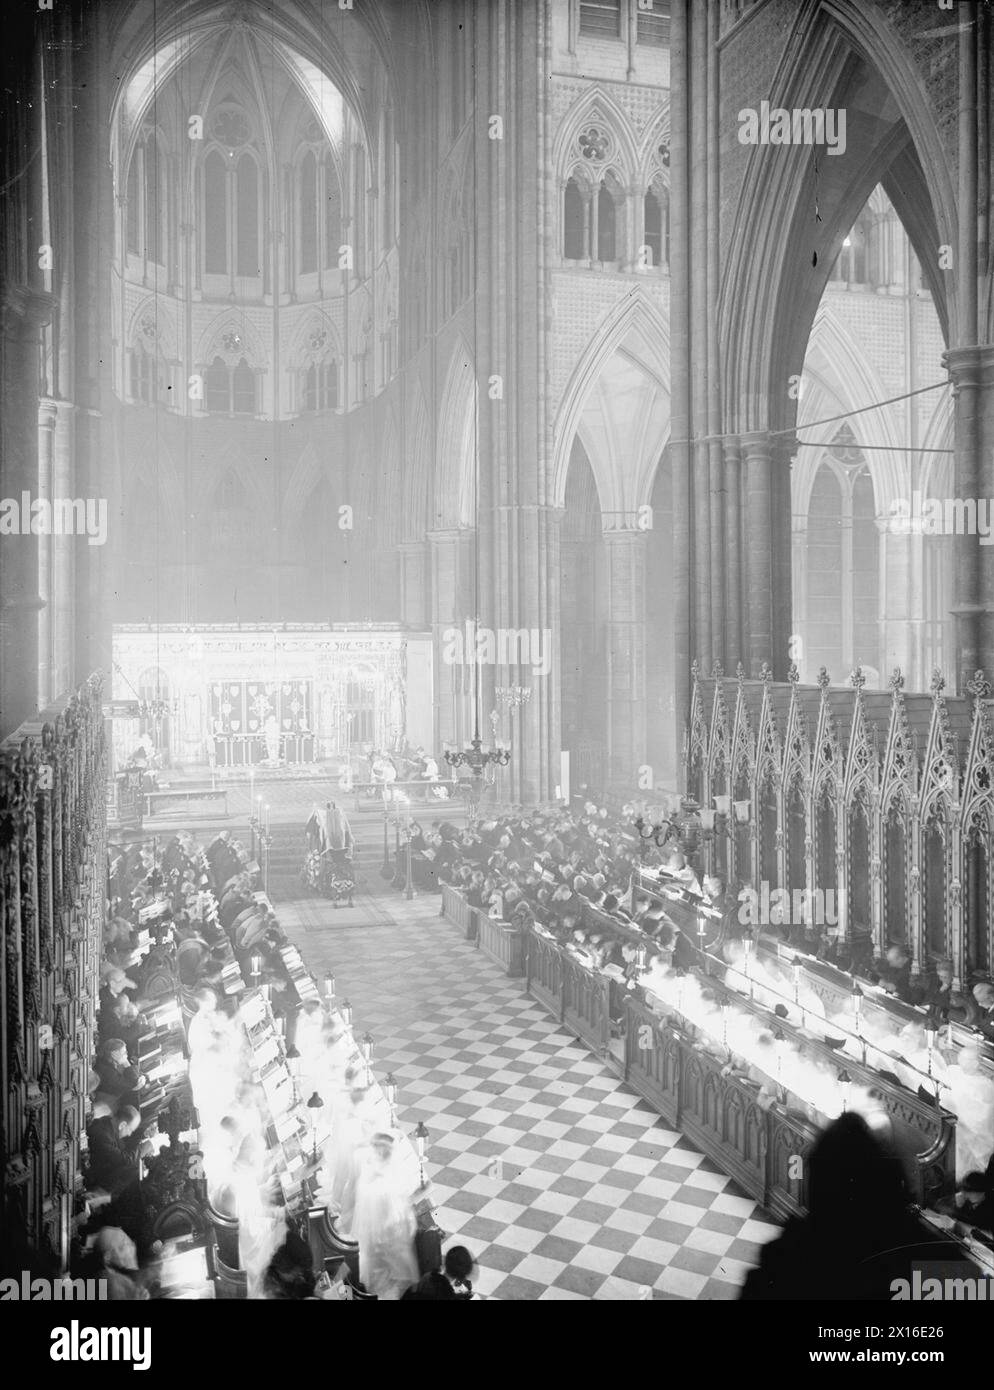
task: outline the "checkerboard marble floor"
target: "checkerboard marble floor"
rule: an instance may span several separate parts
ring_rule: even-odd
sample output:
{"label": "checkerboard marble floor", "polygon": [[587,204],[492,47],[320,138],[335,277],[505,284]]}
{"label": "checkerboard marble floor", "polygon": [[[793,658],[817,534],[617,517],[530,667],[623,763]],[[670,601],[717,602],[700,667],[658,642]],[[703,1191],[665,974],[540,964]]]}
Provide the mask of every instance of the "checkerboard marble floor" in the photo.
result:
{"label": "checkerboard marble floor", "polygon": [[466,1244],[479,1262],[478,1291],[501,1300],[733,1299],[764,1242],[778,1233],[760,1209],[567,1032],[443,918],[437,896],[408,901],[386,890],[375,895],[377,924],[339,928],[329,904],[326,927],[319,909],[284,921],[314,975],[334,970],[338,994],[353,1003],[355,1031],[374,1035],[374,1069],[397,1077],[400,1123],[407,1128],[423,1119],[430,1132],[427,1170],[438,1220],[450,1243]]}

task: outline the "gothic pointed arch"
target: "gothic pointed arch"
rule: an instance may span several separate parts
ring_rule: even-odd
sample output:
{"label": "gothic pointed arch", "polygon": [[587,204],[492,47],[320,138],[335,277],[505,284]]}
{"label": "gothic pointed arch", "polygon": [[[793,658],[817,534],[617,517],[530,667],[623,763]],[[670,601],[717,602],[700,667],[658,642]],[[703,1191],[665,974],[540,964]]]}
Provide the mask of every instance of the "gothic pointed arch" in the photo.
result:
{"label": "gothic pointed arch", "polygon": [[952,822],[954,808],[959,802],[961,779],[961,754],[953,728],[945,695],[945,680],[940,671],[936,671],[931,680],[932,712],[927,742],[922,762],[920,800],[922,822],[934,817],[941,819],[944,826]]}
{"label": "gothic pointed arch", "polygon": [[244,357],[255,370],[265,369],[269,364],[269,358],[263,338],[247,313],[237,309],[226,308],[218,313],[205,327],[194,349],[193,363],[197,366],[204,366],[219,356],[231,364]]}
{"label": "gothic pointed arch", "polygon": [[851,674],[850,679],[855,695],[852,705],[852,719],[849,743],[845,760],[845,795],[847,806],[851,806],[857,798],[863,798],[869,806],[870,799],[878,792],[880,762],[875,729],[867,716],[863,698],[863,689],[867,679],[861,668],[857,667]]}
{"label": "gothic pointed arch", "polygon": [[[797,429],[807,435],[806,427],[810,422],[861,409],[886,399],[890,393],[860,341],[841,322],[824,302],[816,312],[802,374],[803,390],[798,404]],[[897,447],[902,439],[899,422],[886,410],[869,410],[859,418],[860,441],[870,447],[868,467],[873,487],[876,514],[883,515],[895,498],[903,498],[907,492],[903,456]],[[804,514],[808,507],[812,485],[827,444],[801,440],[791,481],[794,512]],[[814,432],[823,440],[832,436],[832,427],[823,427]]]}
{"label": "gothic pointed arch", "polygon": [[[556,506],[563,506],[573,439],[580,432],[594,471],[602,512],[633,517],[641,505],[650,502],[655,473],[669,434],[669,329],[658,308],[641,289],[634,289],[609,311],[573,371],[559,404],[553,434],[552,493]],[[620,452],[619,437],[605,411],[611,401],[598,401],[596,394],[613,370],[635,372],[642,399],[641,415],[629,418],[630,447]]]}
{"label": "gothic pointed arch", "polygon": [[474,525],[476,517],[476,458],[475,454],[477,393],[475,360],[467,341],[459,334],[453,345],[439,412],[434,529]]}
{"label": "gothic pointed arch", "polygon": [[566,112],[557,131],[553,146],[553,163],[559,185],[563,185],[577,163],[586,163],[591,169],[616,168],[627,185],[633,184],[639,165],[639,156],[629,118],[604,87],[594,85],[587,89]]}
{"label": "gothic pointed arch", "polygon": [[885,816],[892,802],[899,800],[907,811],[917,797],[919,789],[919,752],[918,741],[909,721],[907,703],[903,692],[904,679],[899,670],[894,670],[889,682],[892,692],[891,713],[881,780],[881,807]]}
{"label": "gothic pointed arch", "polygon": [[819,160],[818,201],[822,222],[812,229],[811,214],[815,192],[811,149],[801,145],[774,149],[758,144],[751,149],[731,234],[721,313],[723,341],[728,345],[723,391],[738,413],[737,427],[743,430],[789,425],[793,407],[781,385],[800,370],[814,315],[843,240],[875,186],[883,181],[889,191],[888,172],[902,158],[925,170],[925,195],[916,221],[905,225],[923,263],[934,257],[934,246],[954,238],[953,194],[947,165],[918,72],[906,47],[907,34],[896,31],[880,7],[836,6],[824,0],[795,12],[793,40],[786,47],[770,91],[775,103],[789,108],[847,110],[849,146],[865,150],[867,158]]}

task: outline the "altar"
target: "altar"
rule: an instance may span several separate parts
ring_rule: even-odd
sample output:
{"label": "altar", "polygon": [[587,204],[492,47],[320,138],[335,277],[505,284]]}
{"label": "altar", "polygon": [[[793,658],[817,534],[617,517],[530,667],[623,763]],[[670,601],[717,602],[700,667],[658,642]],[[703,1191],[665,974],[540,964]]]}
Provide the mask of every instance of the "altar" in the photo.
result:
{"label": "altar", "polygon": [[162,767],[269,768],[347,760],[373,749],[393,747],[406,740],[413,745],[434,746],[431,636],[388,625],[378,627],[310,624],[263,628],[216,624],[192,626],[116,625],[113,634],[114,700],[137,702],[137,716],[113,720],[114,762],[120,767],[141,747]]}

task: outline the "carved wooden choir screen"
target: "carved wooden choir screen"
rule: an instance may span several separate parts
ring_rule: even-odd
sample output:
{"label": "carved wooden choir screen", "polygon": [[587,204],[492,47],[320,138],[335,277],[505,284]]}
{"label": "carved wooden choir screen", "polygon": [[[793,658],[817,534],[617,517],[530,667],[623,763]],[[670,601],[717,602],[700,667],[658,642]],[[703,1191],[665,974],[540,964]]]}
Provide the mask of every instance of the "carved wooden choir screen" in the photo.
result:
{"label": "carved wooden choir screen", "polygon": [[[907,941],[916,971],[942,956],[952,959],[957,982],[994,973],[994,934],[989,923],[994,894],[994,706],[989,683],[979,671],[963,697],[949,696],[937,672],[927,693],[908,693],[899,671],[894,673],[885,692],[867,690],[862,670],[852,672],[847,687],[833,686],[823,668],[816,686],[801,686],[794,668],[787,683],[775,683],[767,666],[758,680],[726,677],[718,665],[707,678],[695,663],[690,717],[685,743],[686,785],[705,807],[716,806],[715,833],[705,843],[706,867],[738,882],[807,892],[809,902],[834,903],[839,930],[848,938],[863,928],[879,949],[891,941]],[[733,803],[724,814],[719,808],[727,795]]]}
{"label": "carved wooden choir screen", "polygon": [[40,1260],[54,1270],[65,1268],[82,1189],[80,1166],[99,979],[100,942],[106,899],[106,764],[99,681],[92,679],[82,690],[21,727],[0,749],[0,911],[3,927],[3,991],[0,1000],[0,1068],[4,1197],[2,1232],[5,1261]]}

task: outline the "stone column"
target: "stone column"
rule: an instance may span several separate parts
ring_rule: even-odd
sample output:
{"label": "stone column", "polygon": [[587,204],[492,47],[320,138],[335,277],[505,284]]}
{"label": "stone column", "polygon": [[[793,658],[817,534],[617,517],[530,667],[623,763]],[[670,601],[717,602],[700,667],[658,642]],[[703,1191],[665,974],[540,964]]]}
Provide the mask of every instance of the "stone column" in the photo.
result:
{"label": "stone column", "polygon": [[724,534],[726,587],[725,592],[725,669],[733,671],[744,655],[742,627],[742,600],[744,591],[743,556],[741,544],[742,522],[742,448],[737,438],[727,438],[724,442],[725,501]]}
{"label": "stone column", "polygon": [[608,663],[607,696],[608,765],[611,782],[623,787],[636,785],[638,769],[647,758],[645,687],[646,647],[646,533],[638,530],[606,531],[604,535],[608,594],[607,615],[607,653]]}
{"label": "stone column", "polygon": [[747,655],[751,678],[759,678],[763,662],[772,661],[773,629],[772,581],[773,577],[772,550],[774,544],[772,506],[772,454],[770,436],[765,431],[742,436],[742,443],[745,453],[746,481],[745,516],[747,542],[745,564],[747,579],[748,644]]}
{"label": "stone column", "polygon": [[[954,425],[954,498],[985,507],[994,496],[994,347],[989,345],[952,349],[943,358],[953,381]],[[953,613],[957,624],[957,691],[961,694],[977,669],[994,670],[994,547],[980,544],[979,535],[956,535],[955,542]]]}
{"label": "stone column", "polygon": [[790,655],[791,639],[794,633],[792,595],[791,526],[791,487],[792,459],[800,448],[796,436],[780,434],[772,441],[771,484],[771,527],[769,541],[771,556],[771,597],[772,653],[770,659],[775,679],[783,681],[787,678]]}
{"label": "stone column", "polygon": [[474,588],[473,548],[476,533],[465,527],[429,532],[432,601],[431,618],[435,671],[434,681],[436,708],[435,745],[440,750],[444,741],[460,745],[473,737],[473,660],[476,649],[466,642],[466,622],[475,616],[472,611]]}

